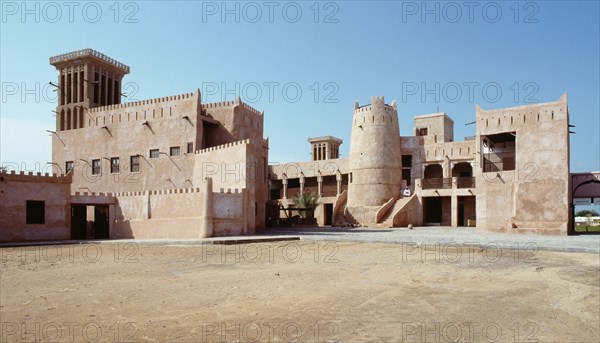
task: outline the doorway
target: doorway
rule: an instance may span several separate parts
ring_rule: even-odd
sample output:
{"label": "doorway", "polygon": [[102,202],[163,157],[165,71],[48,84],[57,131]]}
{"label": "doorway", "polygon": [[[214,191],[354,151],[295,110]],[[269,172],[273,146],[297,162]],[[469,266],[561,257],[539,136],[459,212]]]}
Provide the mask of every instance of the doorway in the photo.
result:
{"label": "doorway", "polygon": [[424,209],[423,214],[423,220],[426,225],[441,225],[442,221],[442,197],[423,197],[424,204],[423,209]]}
{"label": "doorway", "polygon": [[332,225],[333,205],[334,204],[324,204],[324,225],[330,226],[331,225]]}
{"label": "doorway", "polygon": [[71,239],[77,240],[94,239],[108,239],[110,235],[109,232],[109,205],[92,205],[72,204],[71,209]]}
{"label": "doorway", "polygon": [[87,205],[71,205],[71,239],[78,240],[87,239]]}

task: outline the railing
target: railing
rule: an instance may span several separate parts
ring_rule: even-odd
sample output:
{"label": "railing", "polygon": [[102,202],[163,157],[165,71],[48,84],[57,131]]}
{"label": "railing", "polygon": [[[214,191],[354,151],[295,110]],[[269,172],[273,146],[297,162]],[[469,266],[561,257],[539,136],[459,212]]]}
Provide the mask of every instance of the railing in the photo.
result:
{"label": "railing", "polygon": [[50,64],[52,64],[63,61],[79,57],[84,57],[93,56],[98,58],[123,70],[127,75],[130,71],[130,67],[107,56],[99,52],[92,49],[87,48],[71,52],[56,56],[50,57]]}
{"label": "railing", "polygon": [[483,172],[491,172],[509,170],[515,170],[515,152],[501,152],[499,153],[488,153],[484,155],[484,159]]}
{"label": "railing", "polygon": [[458,177],[457,183],[457,187],[460,188],[475,188],[475,178],[473,177]]}
{"label": "railing", "polygon": [[452,187],[452,178],[431,178],[429,179],[423,179],[422,182],[422,189],[451,189]]}
{"label": "railing", "polygon": [[470,141],[475,140],[476,136],[465,136],[464,139],[466,141]]}

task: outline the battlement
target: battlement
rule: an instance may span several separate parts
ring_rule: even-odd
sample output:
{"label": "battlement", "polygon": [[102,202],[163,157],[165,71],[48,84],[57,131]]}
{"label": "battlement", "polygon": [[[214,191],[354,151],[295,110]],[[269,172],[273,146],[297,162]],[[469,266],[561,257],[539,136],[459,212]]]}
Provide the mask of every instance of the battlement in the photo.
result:
{"label": "battlement", "polygon": [[144,100],[133,102],[104,106],[91,108],[87,111],[90,113],[95,113],[113,110],[129,108],[138,106],[142,106],[152,104],[172,101],[188,99],[193,97],[195,93],[186,93],[177,95],[170,96],[157,98]]}
{"label": "battlement", "polygon": [[245,140],[241,140],[216,146],[207,148],[205,149],[196,150],[195,154],[200,154],[208,152],[220,150],[240,145],[245,144],[249,144],[251,140],[247,139],[243,139]]}
{"label": "battlement", "polygon": [[42,174],[41,172],[33,173],[35,172],[28,172],[20,171],[18,174],[15,170],[9,171],[3,170],[0,175],[3,179],[3,182],[8,181],[35,182],[60,183],[71,183],[72,177],[72,173],[68,173],[67,175],[54,173],[51,174],[47,173]]}
{"label": "battlement", "polygon": [[[476,107],[476,120],[478,133],[483,133],[488,134],[498,132],[508,132],[523,128],[539,128],[543,127],[548,128],[568,121],[568,113],[567,96],[565,92],[558,101],[506,108],[487,110],[483,110],[478,104]],[[555,129],[562,133],[558,125]]]}
{"label": "battlement", "polygon": [[202,107],[206,109],[215,108],[220,108],[225,107],[232,106],[236,105],[236,101],[230,100],[232,101],[226,101],[210,103],[204,103],[203,102]]}
{"label": "battlement", "polygon": [[203,103],[202,105],[203,109],[213,109],[233,106],[240,105],[244,108],[257,115],[262,116],[264,115],[264,112],[258,110],[249,105],[244,102],[238,97],[236,100],[218,102],[210,103]]}
{"label": "battlement", "polygon": [[[174,194],[197,193],[203,193],[202,188],[179,188],[177,189],[170,189],[154,190],[131,192],[118,192],[114,193],[94,192],[75,192],[70,195],[73,196],[89,196],[96,197],[94,196],[111,197],[130,197],[152,195],[169,195]],[[239,194],[243,193],[244,189],[242,188],[220,188],[220,192],[214,192],[212,193],[233,194]]]}
{"label": "battlement", "polygon": [[79,50],[51,57],[49,61],[51,65],[55,65],[59,63],[66,62],[83,58],[89,57],[98,59],[122,71],[127,75],[130,71],[130,67],[107,56],[95,50],[88,48]]}
{"label": "battlement", "polygon": [[376,110],[381,110],[397,112],[397,107],[395,99],[391,105],[385,103],[383,95],[382,97],[373,96],[371,99],[371,104],[360,106],[359,105],[358,101],[355,101],[354,112],[355,114],[358,113],[371,111]]}
{"label": "battlement", "polygon": [[241,102],[242,107],[243,107],[253,113],[257,115],[262,116],[264,115],[264,111],[260,111],[247,104],[243,102]]}

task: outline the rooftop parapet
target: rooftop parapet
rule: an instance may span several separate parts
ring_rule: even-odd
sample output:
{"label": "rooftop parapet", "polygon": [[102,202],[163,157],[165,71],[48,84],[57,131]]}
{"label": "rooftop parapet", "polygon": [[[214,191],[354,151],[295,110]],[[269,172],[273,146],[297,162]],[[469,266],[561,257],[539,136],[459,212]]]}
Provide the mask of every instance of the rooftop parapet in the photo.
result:
{"label": "rooftop parapet", "polygon": [[[148,190],[144,191],[120,192],[113,193],[95,192],[81,192],[77,191],[72,193],[71,196],[106,197],[133,197],[137,196],[160,195],[182,194],[191,193],[203,193],[203,190],[200,188],[176,188],[174,189]],[[222,188],[217,192],[212,193],[237,194],[242,194],[245,188],[228,188],[226,189]]]}
{"label": "rooftop parapet", "polygon": [[256,109],[242,101],[241,100],[239,96],[236,100],[225,101],[209,103],[204,103],[203,102],[202,107],[206,109],[220,108],[225,107],[240,105],[244,108],[257,115],[263,116],[264,112]]}
{"label": "rooftop parapet", "polygon": [[237,141],[207,148],[198,150],[195,151],[195,154],[199,154],[214,151],[223,149],[239,145],[245,144],[249,144],[251,140],[247,139]]}
{"label": "rooftop parapet", "polygon": [[49,60],[52,65],[73,60],[90,57],[98,59],[110,65],[111,65],[127,74],[130,72],[130,67],[107,56],[93,49],[87,48],[51,57]]}
{"label": "rooftop parapet", "polygon": [[21,171],[17,173],[16,171],[12,170],[13,171],[2,170],[0,173],[3,182],[6,181],[38,182],[61,183],[71,183],[72,177],[72,173],[64,174],[51,173],[46,173],[42,174],[41,172],[27,172]]}
{"label": "rooftop parapet", "polygon": [[382,107],[387,111],[396,111],[397,109],[397,105],[395,99],[394,102],[393,100],[391,105],[385,103],[383,95],[382,97],[373,96],[371,99],[371,104],[360,106],[359,105],[358,101],[355,101],[354,112],[357,113],[366,111],[370,111],[377,107]]}
{"label": "rooftop parapet", "polygon": [[149,104],[165,102],[179,100],[188,99],[194,96],[194,93],[186,93],[182,94],[170,96],[151,99],[137,101],[133,102],[103,106],[92,108],[88,110],[91,113],[107,111],[118,109],[122,109],[139,106],[147,105]]}

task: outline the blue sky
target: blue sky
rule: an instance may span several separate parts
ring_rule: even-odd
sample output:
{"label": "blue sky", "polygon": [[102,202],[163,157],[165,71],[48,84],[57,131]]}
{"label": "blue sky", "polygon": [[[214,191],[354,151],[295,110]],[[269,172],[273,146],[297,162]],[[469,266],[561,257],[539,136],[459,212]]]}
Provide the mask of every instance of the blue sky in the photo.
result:
{"label": "blue sky", "polygon": [[445,111],[455,120],[455,141],[474,134],[474,126],[464,126],[474,120],[476,103],[486,109],[516,106],[528,103],[553,101],[568,91],[571,120],[576,132],[571,138],[571,171],[600,170],[599,35],[600,9],[597,1],[486,2],[336,1],[280,2],[161,2],[86,2],[56,3],[2,1],[0,68],[2,85],[0,155],[1,162],[25,163],[23,169],[34,170],[36,161],[42,165],[51,160],[50,136],[44,131],[54,129],[55,93],[45,84],[56,79],[56,70],[47,62],[50,56],[89,47],[102,52],[130,66],[132,72],[123,80],[130,101],[203,90],[205,102],[234,99],[236,91],[254,107],[265,112],[265,135],[270,137],[270,162],[284,162],[310,159],[307,137],[330,135],[342,138],[341,155],[347,157],[354,100],[367,104],[373,95],[384,95],[387,102],[397,99],[401,135],[411,135],[413,115]]}

